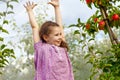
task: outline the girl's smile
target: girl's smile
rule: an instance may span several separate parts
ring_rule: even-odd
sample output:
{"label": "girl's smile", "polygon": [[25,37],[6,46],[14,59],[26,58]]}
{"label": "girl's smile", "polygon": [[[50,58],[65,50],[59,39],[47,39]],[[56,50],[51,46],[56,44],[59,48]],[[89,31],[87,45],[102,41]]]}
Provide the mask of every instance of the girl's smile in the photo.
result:
{"label": "girl's smile", "polygon": [[60,45],[62,41],[62,37],[61,28],[59,27],[52,27],[51,31],[50,31],[49,35],[45,35],[44,38],[45,39],[47,43],[52,44],[57,46],[61,46]]}

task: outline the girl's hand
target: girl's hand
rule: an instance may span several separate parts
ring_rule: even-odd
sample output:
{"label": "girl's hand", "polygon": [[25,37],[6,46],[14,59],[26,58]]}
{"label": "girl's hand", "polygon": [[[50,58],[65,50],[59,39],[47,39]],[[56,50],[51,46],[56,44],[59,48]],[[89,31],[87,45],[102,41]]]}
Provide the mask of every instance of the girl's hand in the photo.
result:
{"label": "girl's hand", "polygon": [[23,6],[26,8],[27,12],[32,11],[35,6],[36,6],[38,5],[33,2],[31,4],[29,0],[27,3],[26,1],[26,5]]}
{"label": "girl's hand", "polygon": [[59,7],[59,0],[52,0],[49,2],[47,3],[50,4],[55,7]]}

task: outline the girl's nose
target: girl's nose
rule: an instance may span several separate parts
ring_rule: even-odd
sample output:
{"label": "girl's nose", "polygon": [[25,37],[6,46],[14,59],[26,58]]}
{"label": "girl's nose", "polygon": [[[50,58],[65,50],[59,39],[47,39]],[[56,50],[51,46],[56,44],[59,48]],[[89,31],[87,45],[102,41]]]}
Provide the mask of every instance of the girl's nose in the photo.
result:
{"label": "girl's nose", "polygon": [[62,35],[59,35],[59,39],[62,40]]}

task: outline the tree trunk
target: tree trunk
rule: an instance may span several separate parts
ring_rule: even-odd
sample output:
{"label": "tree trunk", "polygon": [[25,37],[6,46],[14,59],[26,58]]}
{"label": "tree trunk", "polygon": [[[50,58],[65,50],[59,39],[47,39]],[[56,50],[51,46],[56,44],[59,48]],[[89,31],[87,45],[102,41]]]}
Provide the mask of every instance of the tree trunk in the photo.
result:
{"label": "tree trunk", "polygon": [[105,21],[107,28],[110,39],[112,44],[118,44],[119,42],[112,30],[109,25],[109,22],[108,15],[107,15],[105,7],[101,6],[100,5],[100,10],[104,20],[105,20]]}

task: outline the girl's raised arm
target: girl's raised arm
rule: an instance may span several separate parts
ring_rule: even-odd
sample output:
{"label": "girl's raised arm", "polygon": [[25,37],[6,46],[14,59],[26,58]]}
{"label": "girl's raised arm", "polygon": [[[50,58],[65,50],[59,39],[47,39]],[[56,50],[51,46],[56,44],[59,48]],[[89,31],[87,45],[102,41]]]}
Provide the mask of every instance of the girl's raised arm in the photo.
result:
{"label": "girl's raised arm", "polygon": [[30,1],[29,1],[27,2],[26,3],[24,6],[25,7],[28,14],[30,23],[32,28],[33,34],[34,43],[36,43],[40,41],[39,34],[39,26],[35,18],[33,11],[33,9],[37,4],[32,3],[34,2],[30,3]]}
{"label": "girl's raised arm", "polygon": [[62,18],[60,10],[59,0],[50,0],[52,1],[48,3],[50,4],[54,7],[55,11],[55,17],[56,23],[58,23],[61,28],[63,39],[65,42],[64,31],[62,23]]}

